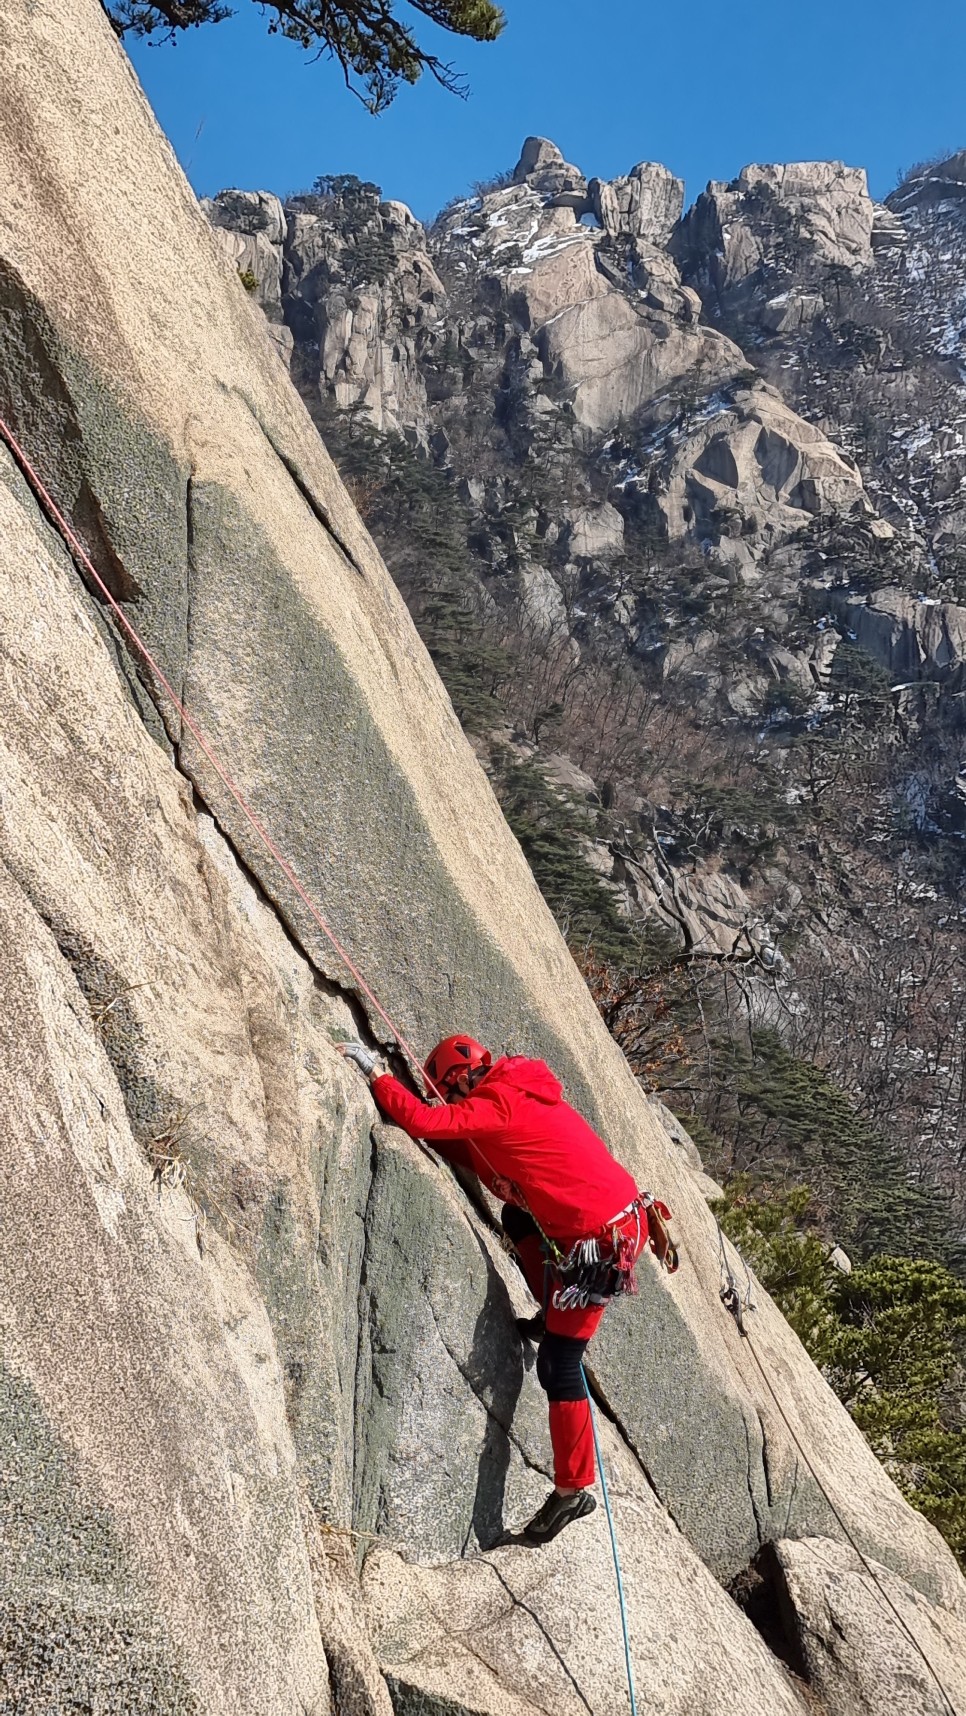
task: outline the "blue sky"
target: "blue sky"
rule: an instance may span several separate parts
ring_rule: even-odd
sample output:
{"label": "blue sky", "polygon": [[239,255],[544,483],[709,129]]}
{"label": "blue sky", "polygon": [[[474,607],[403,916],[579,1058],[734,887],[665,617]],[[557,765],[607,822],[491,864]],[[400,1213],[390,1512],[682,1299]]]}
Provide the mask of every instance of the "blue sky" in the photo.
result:
{"label": "blue sky", "polygon": [[886,196],[900,169],[921,158],[966,145],[966,7],[949,0],[813,0],[810,6],[693,0],[687,6],[617,0],[505,0],[508,25],[498,44],[481,46],[423,28],[436,50],[467,73],[472,91],[465,103],[434,87],[429,78],[401,91],[389,113],[373,119],[345,89],[338,68],[269,35],[254,0],[238,0],[235,18],[184,35],[173,45],[127,44],[145,90],[199,195],[230,186],[290,192],[307,187],[322,172],[352,172],[375,181],[426,219],[453,196],[515,162],[524,135],[549,135],[589,175],[613,176],[642,159],[660,160],[685,179],[690,202],[709,178],[731,178],[746,162],[835,158],[868,168],[873,195]]}

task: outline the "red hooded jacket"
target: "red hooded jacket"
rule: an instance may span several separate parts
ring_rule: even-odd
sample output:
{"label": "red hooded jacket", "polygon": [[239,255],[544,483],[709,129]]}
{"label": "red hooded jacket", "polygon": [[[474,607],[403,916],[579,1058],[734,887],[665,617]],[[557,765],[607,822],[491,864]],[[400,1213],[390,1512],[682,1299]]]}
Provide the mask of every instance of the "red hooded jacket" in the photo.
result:
{"label": "red hooded jacket", "polygon": [[467,1098],[435,1107],[420,1101],[390,1074],[372,1081],[373,1094],[386,1117],[413,1138],[426,1139],[442,1156],[473,1168],[489,1184],[498,1176],[512,1183],[526,1207],[549,1238],[569,1243],[597,1233],[637,1197],[636,1184],[582,1117],[562,1099],[562,1085],[543,1062],[522,1057],[501,1058]]}

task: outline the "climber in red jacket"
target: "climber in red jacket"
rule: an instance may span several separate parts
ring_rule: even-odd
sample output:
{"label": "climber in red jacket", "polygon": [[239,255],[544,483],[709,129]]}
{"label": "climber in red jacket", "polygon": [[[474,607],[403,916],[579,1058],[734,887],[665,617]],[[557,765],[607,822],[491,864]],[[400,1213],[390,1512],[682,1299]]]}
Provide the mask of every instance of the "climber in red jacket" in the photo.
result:
{"label": "climber in red jacket", "polygon": [[581,1116],[562,1099],[561,1085],[543,1061],[508,1056],[493,1062],[489,1052],[471,1038],[457,1035],[440,1042],[425,1064],[426,1081],[445,1100],[437,1107],[421,1101],[390,1075],[378,1073],[376,1057],[359,1043],[342,1044],[341,1052],[359,1064],[384,1115],[411,1137],[424,1140],[449,1161],[472,1170],[504,1203],[502,1222],[533,1295],[544,1308],[538,1317],[517,1320],[522,1335],[539,1340],[537,1375],[548,1396],[555,1488],[522,1535],[532,1545],[547,1542],[572,1521],[593,1512],[594,1453],[591,1420],[582,1367],[583,1353],[613,1295],[634,1289],[633,1264],[647,1239],[671,1268],[676,1260],[661,1221],[648,1216],[655,1207]]}

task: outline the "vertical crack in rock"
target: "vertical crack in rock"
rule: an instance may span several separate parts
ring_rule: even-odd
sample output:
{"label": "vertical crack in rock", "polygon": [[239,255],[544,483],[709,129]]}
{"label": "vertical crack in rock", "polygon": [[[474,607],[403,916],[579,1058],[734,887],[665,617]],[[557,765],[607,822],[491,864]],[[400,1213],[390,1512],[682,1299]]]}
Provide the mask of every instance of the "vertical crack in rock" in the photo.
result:
{"label": "vertical crack in rock", "polygon": [[[367,1473],[365,1421],[368,1417],[373,1391],[378,1385],[374,1371],[372,1336],[373,1304],[370,1276],[371,1264],[370,1245],[372,1228],[371,1217],[376,1190],[378,1149],[374,1127],[370,1134],[369,1185],[362,1219],[363,1239],[360,1261],[357,1312],[357,1347],[353,1407],[354,1430],[351,1469],[352,1527],[366,1531],[366,1505],[368,1498],[362,1489]],[[360,1567],[365,1557],[365,1538],[359,1538],[357,1561]],[[378,1535],[380,1500],[373,1515],[372,1535]]]}
{"label": "vertical crack in rock", "polygon": [[[194,646],[193,624],[194,614],[194,592],[196,572],[194,549],[195,545],[194,496],[195,472],[192,466],[185,485],[186,550],[185,603],[185,645],[183,654],[181,682],[179,694],[182,703],[187,709],[188,679]],[[179,719],[179,740],[183,736],[180,730],[181,724]],[[181,760],[179,755],[177,765],[181,768]]]}
{"label": "vertical crack in rock", "polygon": [[785,1518],[780,1536],[784,1538],[788,1536],[794,1504],[798,1494],[799,1484],[799,1456],[796,1449],[793,1472],[788,1491],[788,1503]]}
{"label": "vertical crack in rock", "polygon": [[[180,648],[180,580],[185,558],[183,515],[180,510],[180,477],[169,447],[121,417],[119,405],[76,352],[66,350],[46,310],[10,262],[0,256],[0,409],[112,597],[120,603],[144,603],[160,624],[153,648],[175,685],[182,671],[173,661]],[[151,688],[149,671],[109,618],[101,591],[71,553],[69,557],[91,602],[90,612],[107,644],[119,674],[153,738],[165,744],[178,736],[166,733],[166,710],[156,719],[157,698]],[[142,495],[121,467],[128,461],[145,476]],[[158,578],[166,596],[161,604],[152,601],[151,588]],[[36,501],[45,524],[63,548],[60,535]]]}
{"label": "vertical crack in rock", "polygon": [[318,498],[292,458],[283,449],[248,395],[236,389],[231,389],[242,401],[249,411],[275,457],[286,472],[292,483],[317,521],[325,531],[348,565],[360,576],[365,578],[366,574],[336,526],[328,509]]}
{"label": "vertical crack in rock", "polygon": [[508,1419],[501,1414],[482,1392],[467,1363],[453,1348],[445,1337],[435,1307],[430,1298],[428,1305],[442,1346],[462,1378],[466,1383],[487,1416],[507,1438],[529,1468],[547,1478],[551,1475],[548,1466],[535,1461],[528,1453],[513,1430],[512,1415]]}
{"label": "vertical crack in rock", "polygon": [[766,1543],[748,1565],[729,1582],[728,1594],[753,1626],[770,1651],[795,1677],[808,1700],[809,1708],[821,1713],[826,1710],[811,1687],[806,1655],[801,1642],[802,1619],[796,1612],[788,1592],[781,1565],[772,1545]]}
{"label": "vertical crack in rock", "polygon": [[[760,1409],[755,1409],[761,1437],[761,1448],[760,1459],[765,1485],[767,1504],[770,1511],[774,1507],[776,1497],[772,1488],[772,1478],[769,1445],[765,1421]],[[796,1461],[795,1470],[797,1476],[797,1467],[798,1461],[796,1453]]]}
{"label": "vertical crack in rock", "polygon": [[627,1451],[641,1472],[655,1498],[679,1531],[683,1530],[673,1511],[654,1480],[639,1450],[620,1420],[601,1387],[598,1377],[585,1360],[585,1374],[592,1400],[613,1427]]}
{"label": "vertical crack in rock", "polygon": [[[766,1540],[769,1534],[768,1520],[762,1520],[753,1480],[753,1468],[759,1464],[764,1466],[764,1426],[761,1426],[763,1439],[760,1457],[753,1447],[749,1416],[743,1413],[742,1417],[745,1431],[747,1453],[746,1478],[750,1505],[760,1546]],[[760,1417],[756,1416],[756,1422],[760,1423]]]}

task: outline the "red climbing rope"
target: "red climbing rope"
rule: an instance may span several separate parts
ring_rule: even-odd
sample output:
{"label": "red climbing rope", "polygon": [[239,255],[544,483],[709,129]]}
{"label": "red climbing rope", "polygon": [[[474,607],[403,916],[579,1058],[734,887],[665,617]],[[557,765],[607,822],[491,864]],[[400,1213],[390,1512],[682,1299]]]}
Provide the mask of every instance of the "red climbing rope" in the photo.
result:
{"label": "red climbing rope", "polygon": [[109,589],[6,422],[0,416],[0,435],[44,510],[57,528],[71,553],[93,581],[126,635],[145,663],[248,822],[351,975],[362,994],[366,996],[415,1070],[436,1096],[441,1095],[426,1077],[415,1052],[367,984],[346,950],[331,929],[287,860],[223,764],[193,717],[189,714],[147,646]]}

